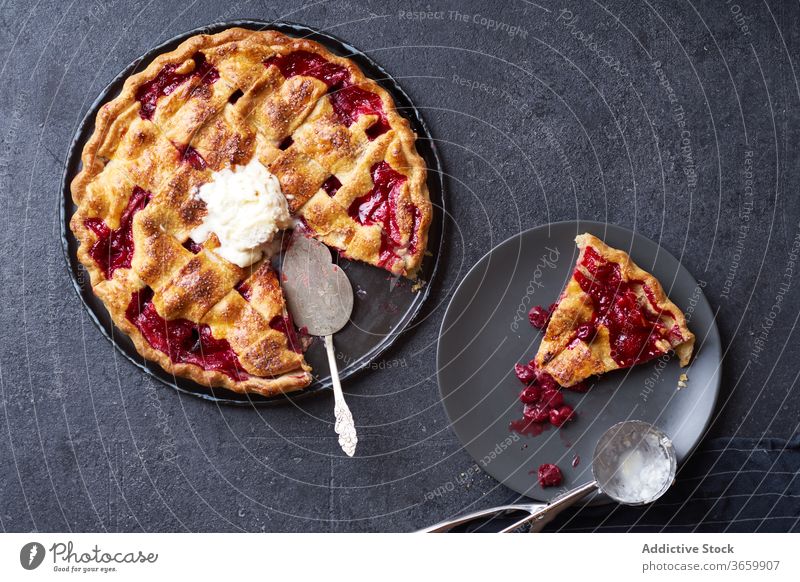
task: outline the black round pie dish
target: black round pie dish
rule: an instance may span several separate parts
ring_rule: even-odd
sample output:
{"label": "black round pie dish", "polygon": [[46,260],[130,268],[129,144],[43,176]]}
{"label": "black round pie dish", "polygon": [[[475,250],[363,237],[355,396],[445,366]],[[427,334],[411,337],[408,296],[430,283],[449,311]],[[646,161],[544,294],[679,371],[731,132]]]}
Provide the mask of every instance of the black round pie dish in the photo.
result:
{"label": "black round pie dish", "polygon": [[445,227],[445,208],[443,172],[435,144],[421,114],[397,82],[379,65],[364,53],[333,35],[294,23],[251,20],[237,20],[217,23],[185,32],[151,49],[120,72],[93,102],[79,126],[68,150],[61,186],[62,202],[60,206],[62,246],[74,286],[90,317],[107,339],[131,362],[146,373],[178,391],[219,403],[237,405],[266,405],[287,402],[332,388],[322,341],[316,340],[306,353],[306,359],[314,369],[314,381],[307,388],[290,394],[267,397],[254,394],[239,394],[225,389],[208,387],[169,373],[140,355],[127,335],[117,330],[103,303],[93,292],[88,274],[77,258],[78,244],[69,227],[69,222],[76,208],[71,197],[70,183],[81,167],[80,158],[84,145],[94,130],[94,119],[99,108],[118,94],[126,78],[142,70],[158,55],[173,50],[186,39],[197,34],[213,34],[234,26],[257,30],[272,29],[294,37],[308,38],[321,44],[333,53],[353,60],[366,75],[377,82],[392,95],[398,111],[407,118],[418,137],[416,146],[428,169],[427,182],[433,208],[433,216],[429,231],[428,250],[431,256],[425,257],[419,277],[427,283],[418,291],[412,291],[412,282],[392,279],[387,272],[364,264],[338,259],[339,264],[348,274],[355,292],[354,308],[350,323],[335,336],[340,377],[344,380],[369,367],[394,365],[398,362],[379,361],[380,357],[414,321],[428,296],[438,268]]}

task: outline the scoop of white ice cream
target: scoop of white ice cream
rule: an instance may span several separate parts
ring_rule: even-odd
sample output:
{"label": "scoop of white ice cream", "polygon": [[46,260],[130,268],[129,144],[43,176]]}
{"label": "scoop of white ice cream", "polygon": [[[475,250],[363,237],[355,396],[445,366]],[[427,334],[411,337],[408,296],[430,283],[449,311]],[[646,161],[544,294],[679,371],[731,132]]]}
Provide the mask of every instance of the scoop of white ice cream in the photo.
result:
{"label": "scoop of white ice cream", "polygon": [[190,236],[195,241],[202,244],[213,231],[219,240],[221,246],[214,251],[227,260],[241,267],[246,267],[261,259],[277,232],[292,225],[286,198],[282,192],[277,177],[272,174],[254,157],[248,164],[213,173],[211,181],[199,186],[194,195],[205,202],[208,211],[202,223],[190,232]]}

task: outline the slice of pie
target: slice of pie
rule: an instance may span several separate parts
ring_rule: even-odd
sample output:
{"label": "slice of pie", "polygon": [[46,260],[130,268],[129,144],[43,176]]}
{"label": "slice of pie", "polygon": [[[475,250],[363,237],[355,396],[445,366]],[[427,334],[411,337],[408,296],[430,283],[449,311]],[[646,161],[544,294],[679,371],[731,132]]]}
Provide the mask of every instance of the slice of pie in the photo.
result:
{"label": "slice of pie", "polygon": [[610,247],[591,234],[582,234],[575,238],[580,252],[573,274],[553,309],[535,360],[536,367],[550,375],[563,387],[574,386],[586,378],[651,360],[672,351],[678,355],[681,366],[687,366],[692,355],[695,338],[687,327],[685,315],[665,294],[660,283],[650,274],[638,267],[625,252]]}
{"label": "slice of pie", "polygon": [[274,32],[231,28],[218,34],[192,36],[173,51],[157,57],[145,70],[128,78],[119,95],[99,109],[93,134],[82,151],[82,168],[70,187],[77,207],[70,226],[80,244],[77,256],[90,274],[93,291],[103,300],[117,326],[130,336],[139,352],[169,372],[208,386],[271,395],[308,386],[312,378],[269,256],[284,229],[296,225],[347,257],[380,267],[395,275],[416,278],[425,253],[432,208],[426,184],[426,166],[414,147],[416,136],[387,93],[348,59],[336,56],[317,43]]}

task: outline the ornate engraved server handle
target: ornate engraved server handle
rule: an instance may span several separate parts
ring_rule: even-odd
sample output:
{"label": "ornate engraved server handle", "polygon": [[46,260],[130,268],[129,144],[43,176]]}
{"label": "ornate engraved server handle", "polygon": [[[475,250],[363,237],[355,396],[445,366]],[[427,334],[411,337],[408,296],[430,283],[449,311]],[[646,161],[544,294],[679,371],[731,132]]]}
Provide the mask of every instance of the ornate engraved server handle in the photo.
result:
{"label": "ornate engraved server handle", "polygon": [[339,436],[338,442],[343,451],[350,457],[354,456],[358,440],[353,417],[345,401],[343,392],[341,386],[334,353],[332,336],[327,334],[324,338],[329,364],[334,392],[335,406],[334,410],[335,420],[335,431]]}

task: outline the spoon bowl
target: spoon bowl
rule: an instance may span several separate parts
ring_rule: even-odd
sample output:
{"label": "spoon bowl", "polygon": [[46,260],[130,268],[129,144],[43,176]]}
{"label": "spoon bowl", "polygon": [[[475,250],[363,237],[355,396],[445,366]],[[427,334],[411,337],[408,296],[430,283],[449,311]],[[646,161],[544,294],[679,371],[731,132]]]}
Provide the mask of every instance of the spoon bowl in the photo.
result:
{"label": "spoon bowl", "polygon": [[677,467],[676,453],[669,437],[659,429],[646,422],[635,420],[622,422],[613,426],[604,433],[597,443],[593,457],[592,472],[597,485],[602,492],[619,503],[629,505],[641,505],[651,503],[663,495],[674,481]]}

